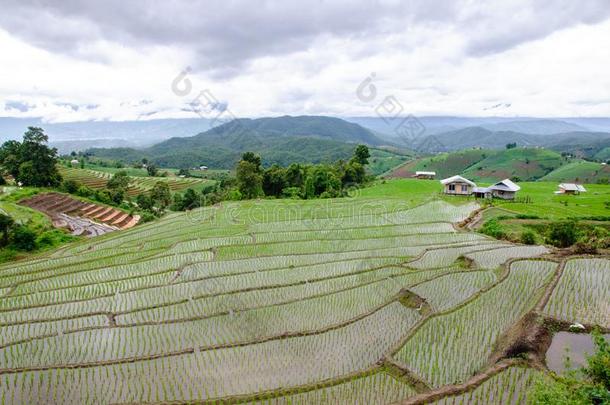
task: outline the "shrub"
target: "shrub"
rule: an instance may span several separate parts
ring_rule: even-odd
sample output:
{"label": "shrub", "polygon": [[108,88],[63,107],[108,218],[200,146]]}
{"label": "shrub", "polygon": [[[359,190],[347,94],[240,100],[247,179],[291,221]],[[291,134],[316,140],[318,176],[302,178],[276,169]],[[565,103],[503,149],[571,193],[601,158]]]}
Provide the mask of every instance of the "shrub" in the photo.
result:
{"label": "shrub", "polygon": [[486,221],[481,229],[482,233],[493,237],[497,239],[503,239],[506,235],[505,231],[500,223],[497,219],[491,219]]}
{"label": "shrub", "polygon": [[66,192],[71,194],[75,194],[78,190],[80,186],[80,184],[74,180],[63,180],[60,186],[60,189]]}
{"label": "shrub", "polygon": [[521,241],[523,244],[530,245],[534,245],[536,242],[536,237],[534,232],[530,230],[527,230],[521,234]]}
{"label": "shrub", "polygon": [[548,230],[547,240],[551,245],[562,248],[568,247],[574,244],[577,240],[577,233],[576,222],[571,220],[566,221],[562,221],[554,222],[549,225]]}
{"label": "shrub", "polygon": [[15,248],[20,250],[31,251],[36,249],[36,233],[28,228],[24,226],[17,226],[12,233],[12,243]]}
{"label": "shrub", "polygon": [[519,214],[515,216],[518,219],[539,219],[541,218],[537,215],[529,214]]}
{"label": "shrub", "polygon": [[94,191],[90,188],[86,186],[82,185],[76,190],[76,194],[79,196],[84,197],[91,197],[93,194],[94,196]]}
{"label": "shrub", "polygon": [[152,213],[148,211],[145,211],[140,213],[140,223],[143,223],[150,222],[156,219],[157,217]]}

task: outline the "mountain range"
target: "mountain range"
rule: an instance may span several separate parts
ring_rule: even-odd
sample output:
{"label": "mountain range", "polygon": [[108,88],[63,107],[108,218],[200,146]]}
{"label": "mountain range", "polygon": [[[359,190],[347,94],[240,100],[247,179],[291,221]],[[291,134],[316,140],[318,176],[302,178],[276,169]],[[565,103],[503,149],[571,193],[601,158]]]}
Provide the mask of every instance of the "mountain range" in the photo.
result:
{"label": "mountain range", "polygon": [[559,119],[484,117],[412,117],[417,132],[408,136],[400,136],[389,120],[378,117],[353,117],[344,119],[320,116],[284,116],[268,118],[239,119],[214,127],[209,119],[177,119],[115,122],[111,121],[93,122],[57,123],[47,124],[38,119],[0,118],[0,139],[18,139],[28,125],[42,126],[49,135],[51,145],[57,147],[62,154],[75,150],[87,150],[100,157],[132,161],[148,158],[160,166],[192,166],[202,164],[212,167],[231,168],[244,150],[252,150],[261,154],[265,163],[322,162],[349,158],[355,143],[363,143],[373,147],[396,150],[403,154],[410,149],[424,154],[454,151],[471,148],[502,149],[509,143],[515,143],[519,146],[539,146],[583,157],[604,160],[610,159],[610,118],[565,118]]}
{"label": "mountain range", "polygon": [[204,164],[216,168],[233,168],[240,156],[244,151],[254,151],[260,154],[267,165],[275,163],[285,165],[295,162],[308,163],[330,162],[348,158],[352,155],[355,143],[361,143],[376,147],[385,146],[386,142],[364,127],[337,118],[316,116],[302,116],[298,117],[284,116],[286,117],[251,119],[237,119],[191,137],[175,137],[154,145],[148,148],[138,150],[126,148],[102,149],[90,149],[89,152],[98,157],[131,161],[147,158],[160,166],[173,167],[190,167]]}

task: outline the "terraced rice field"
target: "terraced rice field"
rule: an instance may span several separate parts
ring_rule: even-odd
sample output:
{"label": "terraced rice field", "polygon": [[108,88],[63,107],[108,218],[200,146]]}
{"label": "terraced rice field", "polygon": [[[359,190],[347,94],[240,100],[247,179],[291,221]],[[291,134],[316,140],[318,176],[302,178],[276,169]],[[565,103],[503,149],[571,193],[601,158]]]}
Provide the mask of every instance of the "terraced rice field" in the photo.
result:
{"label": "terraced rice field", "polygon": [[[604,283],[608,262],[602,259],[570,260],[564,267],[555,261],[532,258],[548,251],[501,243],[473,233],[459,231],[451,224],[463,220],[476,206],[472,204],[455,206],[440,200],[413,207],[398,199],[374,200],[358,199],[229,203],[165,217],[159,221],[73,244],[40,258],[0,266],[0,404],[33,403],[99,403],[219,401],[254,404],[399,403],[467,380],[491,366],[488,361],[500,336],[535,307],[555,283],[558,272],[564,271],[545,311],[561,316],[585,298],[587,288],[564,291],[563,283],[574,283],[573,278],[589,277]],[[514,366],[442,399],[444,403],[521,403],[534,370]],[[607,291],[601,288],[587,299],[607,299]],[[592,312],[604,310],[598,306],[590,306]]]}
{"label": "terraced rice field", "polygon": [[[167,182],[171,191],[180,191],[189,188],[197,188],[207,184],[212,184],[214,181],[197,178],[163,177],[131,177],[132,180],[127,190],[127,195],[134,196],[144,193],[152,189],[155,183],[159,181]],[[87,169],[61,167],[60,165],[59,170],[64,179],[74,180],[79,183],[94,189],[98,189],[105,188],[108,181],[112,178],[113,174],[111,173]]]}

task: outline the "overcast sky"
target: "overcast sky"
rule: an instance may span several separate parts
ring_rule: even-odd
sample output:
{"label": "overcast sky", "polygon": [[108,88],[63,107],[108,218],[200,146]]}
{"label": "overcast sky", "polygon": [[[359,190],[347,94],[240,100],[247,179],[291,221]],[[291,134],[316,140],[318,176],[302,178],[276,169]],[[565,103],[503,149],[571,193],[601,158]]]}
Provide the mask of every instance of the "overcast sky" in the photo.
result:
{"label": "overcast sky", "polygon": [[51,122],[99,119],[119,120],[176,117],[197,117],[189,106],[203,90],[208,97],[198,97],[206,108],[202,115],[222,113],[244,116],[319,114],[342,116],[372,116],[386,97],[393,97],[395,111],[418,115],[519,116],[559,117],[564,116],[610,116],[610,3],[606,0],[507,0],[489,1],[461,0],[315,1],[229,1],[58,0],[54,1],[2,0],[0,18],[0,116],[40,116]]}

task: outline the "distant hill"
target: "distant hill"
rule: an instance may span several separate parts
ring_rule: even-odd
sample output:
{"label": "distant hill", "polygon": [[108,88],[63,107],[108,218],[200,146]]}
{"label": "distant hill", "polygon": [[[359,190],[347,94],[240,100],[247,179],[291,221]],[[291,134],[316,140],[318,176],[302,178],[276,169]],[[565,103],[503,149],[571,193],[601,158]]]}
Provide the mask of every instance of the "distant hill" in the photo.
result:
{"label": "distant hill", "polygon": [[567,162],[558,152],[540,148],[516,148],[507,150],[499,151],[478,162],[463,172],[464,176],[479,181],[491,182],[507,178],[516,178],[522,181],[531,181],[536,180],[546,175]]}
{"label": "distant hill", "polygon": [[420,158],[406,163],[392,172],[388,177],[410,177],[414,175],[416,171],[435,171],[438,178],[443,178],[464,172],[468,168],[484,159],[491,154],[497,153],[495,151],[474,149],[471,149],[449,153],[444,153],[429,157]]}
{"label": "distant hill", "polygon": [[539,180],[544,181],[569,182],[582,183],[596,183],[602,181],[606,182],[610,180],[610,166],[594,162],[578,160],[564,165],[551,172]]}
{"label": "distant hill", "polygon": [[428,142],[417,140],[410,146],[421,152],[443,152],[461,150],[475,147],[487,149],[503,149],[509,143],[515,143],[519,146],[537,146],[555,150],[561,152],[567,152],[583,157],[592,157],[601,150],[610,145],[610,133],[602,132],[581,131],[539,135],[510,131],[496,131],[479,126],[465,128],[428,136]]}
{"label": "distant hill", "polygon": [[533,181],[543,177],[564,165],[569,163],[568,159],[553,151],[537,147],[521,148],[498,150],[472,149],[440,154],[411,161],[393,171],[388,177],[410,177],[417,171],[436,171],[438,179],[449,177],[453,175],[460,174],[475,181],[492,182],[507,178],[517,178],[521,181]]}
{"label": "distant hill", "polygon": [[482,125],[485,128],[494,131],[505,131],[516,132],[535,135],[546,135],[570,132],[583,131],[588,131],[588,128],[575,124],[559,120],[541,119],[531,119],[527,120],[520,120]]}
{"label": "distant hill", "polygon": [[481,127],[468,127],[465,128],[433,135],[434,142],[422,143],[425,147],[418,149],[423,152],[432,152],[462,150],[468,148],[477,147],[485,149],[500,149],[505,148],[506,144],[515,142],[520,146],[528,146],[536,144],[532,135],[508,131],[494,131]]}
{"label": "distant hill", "polygon": [[49,137],[50,144],[55,147],[62,153],[68,153],[74,150],[79,151],[94,147],[146,147],[173,137],[191,136],[211,128],[213,121],[203,118],[177,119],[163,119],[128,121],[91,121],[60,123],[47,123],[38,118],[18,118],[0,117],[0,141],[3,142],[10,139],[20,139],[28,126],[35,126],[42,127]]}
{"label": "distant hill", "polygon": [[267,165],[275,163],[286,165],[294,162],[311,163],[329,162],[348,158],[352,155],[355,144],[362,143],[372,146],[381,146],[388,143],[375,136],[373,132],[358,125],[337,118],[313,116],[301,116],[297,117],[285,116],[286,117],[251,119],[238,119],[191,137],[173,138],[142,150],[135,150],[126,148],[114,149],[91,149],[90,152],[99,157],[129,161],[134,161],[145,157],[160,166],[173,167],[183,167],[201,165],[217,168],[232,168],[244,151],[253,151],[260,154]]}

